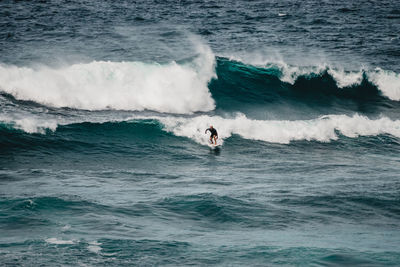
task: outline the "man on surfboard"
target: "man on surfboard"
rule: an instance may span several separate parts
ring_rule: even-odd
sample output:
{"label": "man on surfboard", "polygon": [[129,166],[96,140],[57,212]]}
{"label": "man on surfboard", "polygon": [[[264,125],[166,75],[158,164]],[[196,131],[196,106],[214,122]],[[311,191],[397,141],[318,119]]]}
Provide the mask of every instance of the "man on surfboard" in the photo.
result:
{"label": "man on surfboard", "polygon": [[[217,145],[218,134],[215,128],[214,129],[212,125],[207,129],[205,131],[206,134],[208,130],[209,132],[210,130],[210,140],[211,144]],[[213,141],[214,138],[214,143]]]}

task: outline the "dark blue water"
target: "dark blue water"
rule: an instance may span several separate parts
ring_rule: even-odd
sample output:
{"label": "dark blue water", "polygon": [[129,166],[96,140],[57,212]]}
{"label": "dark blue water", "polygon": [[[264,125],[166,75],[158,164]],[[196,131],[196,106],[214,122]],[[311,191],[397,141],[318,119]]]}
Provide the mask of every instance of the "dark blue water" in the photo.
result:
{"label": "dark blue water", "polygon": [[[190,265],[245,266],[400,266],[400,119],[400,4],[396,1],[369,1],[361,3],[345,1],[101,1],[1,1],[0,7],[0,265],[9,266],[186,266]],[[218,130],[220,147],[210,149],[205,131],[211,124]]]}

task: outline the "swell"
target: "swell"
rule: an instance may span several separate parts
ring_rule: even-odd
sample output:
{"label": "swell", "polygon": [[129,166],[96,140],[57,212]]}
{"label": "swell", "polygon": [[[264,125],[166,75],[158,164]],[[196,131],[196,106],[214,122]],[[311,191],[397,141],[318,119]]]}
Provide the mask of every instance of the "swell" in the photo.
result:
{"label": "swell", "polygon": [[293,197],[291,196],[283,198],[277,201],[278,203],[287,207],[301,208],[305,210],[310,209],[319,214],[340,218],[354,219],[355,220],[375,218],[384,218],[397,220],[400,215],[399,203],[400,203],[398,194],[394,192],[392,194],[376,192],[368,195],[363,195],[356,192],[350,193],[343,193],[340,195],[328,195]]}
{"label": "swell", "polygon": [[123,151],[136,143],[151,142],[155,143],[160,142],[162,138],[167,138],[171,135],[161,130],[162,127],[158,121],[149,119],[149,120],[134,121],[106,122],[102,123],[88,122],[75,123],[60,125],[53,129],[36,127],[40,130],[36,132],[27,132],[22,128],[9,123],[0,123],[0,145],[2,148],[0,154],[7,154],[13,151],[25,150],[30,151],[43,151],[47,153],[62,151],[70,151],[84,153],[93,153],[97,152],[102,153],[106,151],[113,152]]}
{"label": "swell", "polygon": [[222,196],[207,193],[205,194],[178,196],[168,198],[158,202],[154,207],[165,211],[185,220],[199,220],[203,223],[218,224],[236,224],[248,227],[257,227],[273,229],[285,228],[308,223],[317,223],[328,224],[334,222],[346,220],[348,221],[373,220],[391,220],[394,222],[400,217],[398,194],[388,197],[382,196],[379,194],[375,195],[363,196],[356,192],[352,193],[347,193],[341,196],[333,195],[299,196],[292,196],[289,200],[286,195],[276,196],[267,204],[263,201],[255,199],[245,201],[234,197]]}
{"label": "swell", "polygon": [[396,73],[386,72],[380,69],[369,71],[346,72],[323,66],[303,67],[289,66],[283,63],[275,64],[269,63],[263,66],[248,65],[242,62],[219,57],[217,61],[216,70],[218,79],[213,79],[209,86],[218,108],[225,110],[239,110],[245,105],[262,105],[269,112],[274,112],[273,108],[268,110],[268,105],[281,106],[291,106],[300,109],[304,106],[315,108],[323,108],[329,112],[329,110],[352,111],[370,113],[390,109],[400,108],[400,77]]}
{"label": "swell", "polygon": [[1,209],[8,214],[1,219],[3,227],[9,229],[27,225],[36,226],[41,226],[51,223],[51,215],[66,216],[73,214],[77,216],[88,213],[93,213],[101,215],[116,215],[125,219],[139,217],[146,217],[153,218],[155,214],[163,219],[173,221],[190,221],[204,225],[212,225],[217,228],[228,224],[243,227],[257,228],[280,229],[311,223],[318,224],[328,224],[343,221],[359,222],[360,220],[369,221],[375,223],[380,220],[391,221],[397,224],[400,214],[398,194],[387,196],[375,194],[364,196],[356,192],[339,195],[320,195],[300,196],[283,194],[272,199],[268,203],[257,198],[249,200],[232,196],[221,196],[210,193],[206,193],[187,195],[178,195],[165,198],[145,200],[127,205],[106,205],[73,197],[57,197],[47,196],[17,199],[0,199]]}
{"label": "swell", "polygon": [[118,216],[119,220],[124,221],[140,218],[145,218],[153,221],[161,219],[173,223],[185,224],[216,229],[222,229],[226,227],[235,228],[253,228],[281,230],[307,225],[325,225],[347,222],[356,223],[363,222],[367,224],[377,225],[391,223],[393,227],[397,227],[399,215],[398,202],[395,198],[385,199],[381,196],[377,195],[362,196],[357,193],[342,196],[322,195],[304,197],[300,196],[291,196],[290,202],[283,195],[276,199],[270,199],[266,204],[265,199],[256,199],[246,200],[233,196],[221,196],[210,193],[202,193],[200,194],[178,195],[165,198],[143,200],[139,202],[120,205],[106,205],[71,197],[36,197],[28,199],[9,199],[0,201],[2,209],[8,215],[1,218],[1,225],[4,230],[20,229],[27,226],[34,227],[45,227],[55,223],[55,218],[74,217],[81,217],[81,223],[91,219],[83,215],[88,214],[94,214],[105,219],[101,224],[98,220],[97,227],[101,228],[103,223],[107,223],[107,217]]}

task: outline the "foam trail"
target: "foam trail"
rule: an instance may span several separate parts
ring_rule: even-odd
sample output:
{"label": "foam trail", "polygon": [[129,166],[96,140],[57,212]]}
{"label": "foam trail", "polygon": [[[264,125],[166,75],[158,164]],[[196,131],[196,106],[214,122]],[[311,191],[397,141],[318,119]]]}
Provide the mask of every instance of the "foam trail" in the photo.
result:
{"label": "foam trail", "polygon": [[245,139],[262,141],[274,143],[288,144],[292,141],[298,141],[302,140],[311,141],[328,142],[339,138],[338,133],[351,138],[356,138],[359,136],[376,136],[382,134],[389,134],[400,139],[400,120],[392,120],[386,117],[382,117],[378,119],[369,119],[368,117],[356,114],[352,116],[342,115],[327,115],[311,120],[297,120],[293,121],[285,120],[255,120],[247,118],[244,114],[238,113],[236,116],[227,118],[216,116],[212,116],[204,115],[192,117],[162,116],[135,116],[128,118],[113,119],[109,120],[96,118],[86,119],[58,121],[54,119],[48,119],[28,118],[22,119],[0,118],[1,122],[11,125],[11,127],[22,130],[28,133],[40,133],[45,134],[48,130],[55,131],[58,125],[64,125],[87,122],[98,123],[103,123],[109,121],[115,122],[145,120],[151,119],[159,121],[163,126],[163,130],[170,132],[177,136],[189,138],[198,143],[204,145],[208,145],[209,138],[209,134],[205,134],[204,130],[213,124],[218,131],[219,137],[219,144],[223,145],[224,140],[235,134],[240,136]]}
{"label": "foam trail", "polygon": [[90,242],[88,248],[88,250],[94,253],[98,253],[103,249],[100,246],[101,244],[103,244],[96,241],[92,241],[94,242]]}
{"label": "foam trail", "polygon": [[225,139],[235,134],[239,135],[243,138],[247,139],[264,141],[274,143],[288,144],[292,141],[301,140],[327,142],[338,139],[337,131],[343,135],[348,137],[355,138],[359,136],[375,136],[381,134],[390,134],[396,137],[400,138],[400,120],[393,121],[385,117],[373,120],[361,115],[348,116],[344,115],[330,115],[311,120],[306,120],[290,121],[284,120],[280,121],[276,120],[266,121],[248,119],[244,114],[239,114],[233,118],[224,118],[217,116],[212,117],[204,115],[192,118],[178,118],[174,117],[158,118],[159,121],[165,126],[165,130],[173,133],[178,136],[187,137],[201,144],[207,145],[208,136],[204,134],[204,130],[211,124],[215,125],[218,131],[220,138]]}
{"label": "foam trail", "polygon": [[50,244],[63,245],[71,245],[75,243],[73,240],[62,240],[55,238],[49,238],[45,240],[46,242]]}
{"label": "foam trail", "polygon": [[37,69],[4,65],[0,66],[0,90],[8,93],[21,100],[29,100],[49,106],[56,107],[66,107],[90,110],[116,109],[121,110],[134,110],[138,111],[147,110],[170,113],[188,114],[198,111],[209,111],[216,107],[207,86],[211,78],[215,76],[214,69],[215,58],[210,49],[203,45],[197,45],[199,55],[191,64],[181,65],[174,62],[165,65],[155,64],[148,64],[140,62],[114,62],[96,61],[86,64],[77,64],[58,69],[53,69],[49,67],[41,67]]}

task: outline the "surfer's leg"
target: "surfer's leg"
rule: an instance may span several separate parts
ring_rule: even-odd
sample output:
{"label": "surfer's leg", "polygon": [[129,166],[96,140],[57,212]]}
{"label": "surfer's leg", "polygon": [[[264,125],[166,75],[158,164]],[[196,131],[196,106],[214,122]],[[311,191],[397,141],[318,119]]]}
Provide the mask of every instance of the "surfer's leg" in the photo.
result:
{"label": "surfer's leg", "polygon": [[210,141],[212,145],[213,143],[212,136],[210,136]]}

